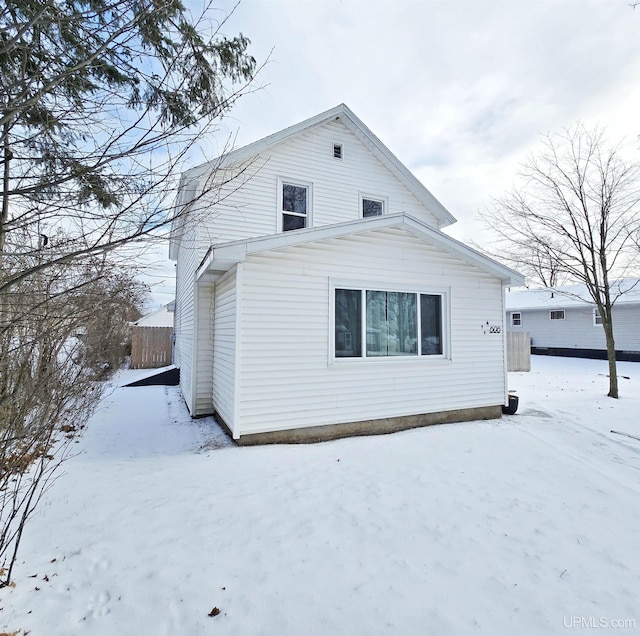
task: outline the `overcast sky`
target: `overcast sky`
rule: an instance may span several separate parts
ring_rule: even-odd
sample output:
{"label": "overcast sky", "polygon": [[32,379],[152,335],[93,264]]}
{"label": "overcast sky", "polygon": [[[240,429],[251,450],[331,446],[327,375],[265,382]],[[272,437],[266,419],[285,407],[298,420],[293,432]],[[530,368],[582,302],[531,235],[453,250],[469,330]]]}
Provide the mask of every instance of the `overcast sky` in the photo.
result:
{"label": "overcast sky", "polygon": [[[265,87],[242,98],[224,121],[218,140],[202,151],[202,160],[216,156],[230,134],[237,135],[236,145],[244,145],[344,102],[459,220],[448,232],[463,241],[478,237],[478,212],[511,187],[521,162],[537,147],[541,133],[558,131],[579,121],[605,126],[613,139],[627,138],[629,147],[640,153],[640,7],[631,9],[631,0],[504,0],[500,1],[410,0],[243,0],[222,30],[230,36],[241,32],[252,40],[250,50],[259,63],[270,57],[257,82]],[[166,292],[156,298],[167,303]],[[232,1],[222,5],[231,10]]]}

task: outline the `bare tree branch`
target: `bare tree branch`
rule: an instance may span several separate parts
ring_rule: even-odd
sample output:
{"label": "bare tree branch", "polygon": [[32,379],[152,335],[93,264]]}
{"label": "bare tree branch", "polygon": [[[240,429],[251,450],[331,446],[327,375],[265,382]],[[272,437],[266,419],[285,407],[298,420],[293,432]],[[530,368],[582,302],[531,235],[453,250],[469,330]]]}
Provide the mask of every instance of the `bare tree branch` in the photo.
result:
{"label": "bare tree branch", "polygon": [[241,34],[230,38],[223,33],[229,17],[210,0],[201,15],[193,16],[179,0],[5,0],[0,9],[0,587],[9,584],[25,524],[69,449],[69,441],[78,433],[100,397],[103,379],[124,361],[128,324],[142,301],[144,290],[136,280],[131,255],[153,241],[167,238],[171,223],[178,229],[188,213],[191,220],[252,175],[251,163],[220,169],[226,177],[200,185],[196,198],[175,202],[178,179],[200,144],[218,131],[219,121],[239,97],[254,90],[254,76],[260,69],[248,51],[249,40]]}
{"label": "bare tree branch", "polygon": [[526,273],[530,280],[552,287],[571,281],[584,284],[588,296],[585,300],[593,301],[600,313],[606,338],[610,372],[609,396],[618,398],[612,307],[621,295],[630,291],[629,287],[617,285],[615,281],[640,274],[640,170],[638,164],[624,161],[621,144],[610,145],[601,129],[590,130],[579,124],[559,134],[543,136],[541,151],[526,162],[521,173],[522,186],[494,202],[494,206],[482,215],[483,220],[496,238],[495,246],[489,253]]}

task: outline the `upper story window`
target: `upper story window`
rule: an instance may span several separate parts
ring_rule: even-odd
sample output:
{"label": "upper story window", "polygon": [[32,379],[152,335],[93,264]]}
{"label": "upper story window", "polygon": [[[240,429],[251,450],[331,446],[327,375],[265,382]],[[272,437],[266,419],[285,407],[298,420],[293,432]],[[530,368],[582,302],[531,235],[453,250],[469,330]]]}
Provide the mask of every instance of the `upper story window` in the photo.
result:
{"label": "upper story window", "polygon": [[370,217],[383,215],[386,211],[386,201],[384,198],[365,195],[360,195],[361,207],[361,214],[362,218],[366,218]]}
{"label": "upper story window", "polygon": [[279,230],[284,231],[295,230],[305,228],[310,226],[311,201],[311,185],[303,183],[284,180],[279,180],[279,205],[280,211]]}
{"label": "upper story window", "polygon": [[511,322],[512,326],[521,326],[522,323],[521,318],[521,313],[519,312],[512,312],[511,317]]}
{"label": "upper story window", "polygon": [[334,143],[333,146],[333,157],[336,159],[342,159],[343,157],[343,148],[342,144],[338,143]]}
{"label": "upper story window", "polygon": [[602,317],[597,307],[593,309],[593,322],[594,326],[602,325],[603,324],[602,319]]}
{"label": "upper story window", "polygon": [[553,320],[565,320],[565,310],[554,310],[550,311],[550,319]]}

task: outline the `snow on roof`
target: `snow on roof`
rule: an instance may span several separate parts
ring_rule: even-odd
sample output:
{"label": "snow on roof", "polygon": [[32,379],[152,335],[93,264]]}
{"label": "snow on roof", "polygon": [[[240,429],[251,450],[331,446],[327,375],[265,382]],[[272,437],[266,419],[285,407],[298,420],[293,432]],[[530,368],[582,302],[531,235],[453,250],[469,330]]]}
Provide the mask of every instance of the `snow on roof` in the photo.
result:
{"label": "snow on roof", "polygon": [[[583,284],[576,284],[547,288],[510,291],[506,292],[506,310],[529,309],[539,309],[562,308],[576,306],[595,305]],[[616,304],[640,304],[640,279],[633,278],[615,282],[611,285],[612,295]]]}
{"label": "snow on roof", "polygon": [[172,302],[142,317],[133,323],[134,326],[174,327],[174,315],[171,306],[174,306],[174,300]]}

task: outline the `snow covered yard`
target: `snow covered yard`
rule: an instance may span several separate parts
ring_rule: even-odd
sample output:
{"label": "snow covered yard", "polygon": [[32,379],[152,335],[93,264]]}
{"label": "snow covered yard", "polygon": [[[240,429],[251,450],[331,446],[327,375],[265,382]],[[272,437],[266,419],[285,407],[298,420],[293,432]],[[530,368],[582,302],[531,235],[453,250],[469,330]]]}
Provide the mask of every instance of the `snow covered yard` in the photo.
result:
{"label": "snow covered yard", "polygon": [[[613,429],[640,436],[640,363],[619,364],[621,400],[608,399],[605,361],[534,357],[532,373],[510,374],[510,385],[521,396],[518,414],[501,420],[430,427],[386,436],[347,439],[322,444],[239,448],[231,445],[211,419],[190,421],[175,387],[115,388],[92,420],[78,450],[28,526],[16,572],[16,588],[0,590],[0,632],[26,630],[33,636],[206,634],[227,635],[495,635],[562,634],[598,626],[616,634],[640,634],[640,441],[609,432]],[[207,616],[215,606],[221,614]]]}

